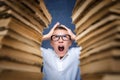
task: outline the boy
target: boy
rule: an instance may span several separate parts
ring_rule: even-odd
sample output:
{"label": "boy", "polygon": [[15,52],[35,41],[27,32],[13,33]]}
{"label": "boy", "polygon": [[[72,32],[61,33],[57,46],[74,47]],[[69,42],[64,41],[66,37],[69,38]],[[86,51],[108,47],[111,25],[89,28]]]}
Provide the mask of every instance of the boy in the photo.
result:
{"label": "boy", "polygon": [[70,45],[71,47],[72,41],[73,39],[74,41],[76,37],[72,32],[72,31],[65,26],[63,25],[58,24],[60,23],[56,23],[52,29],[51,29],[49,33],[43,36],[43,40],[48,40],[49,38],[51,42],[50,43],[53,48],[54,49],[47,49],[41,48],[43,57],[43,62],[44,68],[43,66],[44,79],[42,80],[80,80],[79,62],[79,60],[80,48],[78,47],[69,49]]}

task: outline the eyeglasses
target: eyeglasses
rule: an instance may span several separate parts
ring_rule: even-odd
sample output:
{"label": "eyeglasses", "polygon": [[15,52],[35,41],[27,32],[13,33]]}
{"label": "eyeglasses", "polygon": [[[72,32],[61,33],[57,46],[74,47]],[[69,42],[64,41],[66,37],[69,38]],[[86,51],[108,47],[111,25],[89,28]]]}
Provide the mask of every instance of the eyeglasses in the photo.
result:
{"label": "eyeglasses", "polygon": [[56,41],[58,41],[60,38],[61,37],[63,41],[66,41],[71,40],[71,36],[67,34],[65,35],[53,35],[51,36],[51,40]]}

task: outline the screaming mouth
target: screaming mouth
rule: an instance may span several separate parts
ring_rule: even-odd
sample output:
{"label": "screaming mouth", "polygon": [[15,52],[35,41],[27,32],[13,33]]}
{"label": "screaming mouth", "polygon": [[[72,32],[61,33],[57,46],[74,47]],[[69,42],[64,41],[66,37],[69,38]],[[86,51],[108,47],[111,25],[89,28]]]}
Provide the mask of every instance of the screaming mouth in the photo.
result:
{"label": "screaming mouth", "polygon": [[65,50],[64,49],[64,46],[58,46],[58,50],[61,51]]}

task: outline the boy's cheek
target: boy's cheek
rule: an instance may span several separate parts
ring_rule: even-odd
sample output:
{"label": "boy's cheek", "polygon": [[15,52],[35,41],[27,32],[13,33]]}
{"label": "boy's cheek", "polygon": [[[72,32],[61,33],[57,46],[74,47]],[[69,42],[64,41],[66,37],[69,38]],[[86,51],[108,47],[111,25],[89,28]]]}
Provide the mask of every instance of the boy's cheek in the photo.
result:
{"label": "boy's cheek", "polygon": [[72,44],[71,40],[70,42],[69,40],[66,44],[67,47],[70,47]]}
{"label": "boy's cheek", "polygon": [[73,44],[72,43],[71,41],[68,43],[69,47]]}
{"label": "boy's cheek", "polygon": [[53,48],[54,44],[51,40],[50,44]]}
{"label": "boy's cheek", "polygon": [[50,43],[53,48],[58,46],[57,45],[55,42],[54,42],[52,42]]}

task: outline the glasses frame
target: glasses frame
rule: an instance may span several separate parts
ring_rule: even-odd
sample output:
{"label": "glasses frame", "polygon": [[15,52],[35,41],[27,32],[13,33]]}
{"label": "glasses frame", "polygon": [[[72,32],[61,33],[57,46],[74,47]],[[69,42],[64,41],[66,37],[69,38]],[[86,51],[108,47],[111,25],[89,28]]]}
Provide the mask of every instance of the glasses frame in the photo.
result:
{"label": "glasses frame", "polygon": [[[71,40],[71,36],[68,34],[64,34],[66,35],[52,35],[51,38],[52,41],[59,41],[60,37],[61,37],[63,41],[67,41]],[[69,39],[68,40],[64,40],[63,36],[64,38],[65,36],[69,36]],[[57,40],[53,40],[53,37],[58,37],[58,39]]]}

